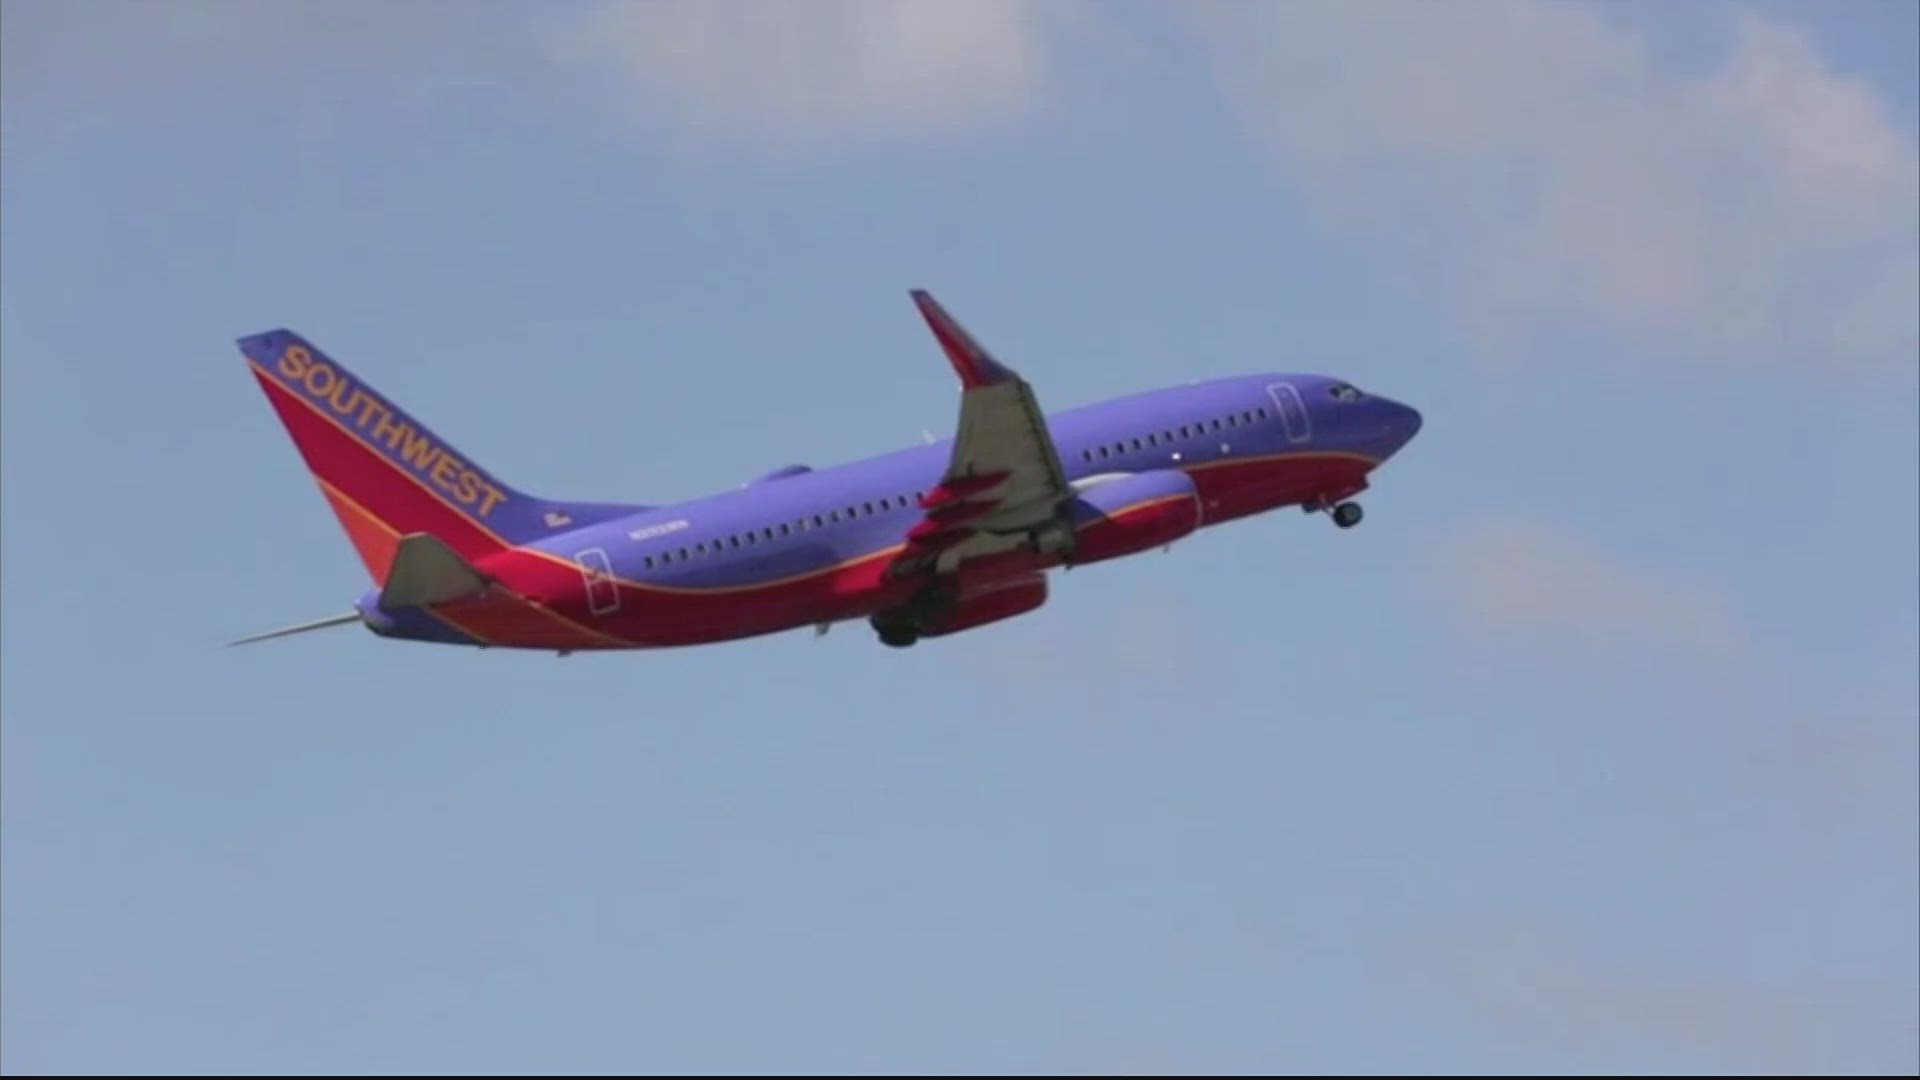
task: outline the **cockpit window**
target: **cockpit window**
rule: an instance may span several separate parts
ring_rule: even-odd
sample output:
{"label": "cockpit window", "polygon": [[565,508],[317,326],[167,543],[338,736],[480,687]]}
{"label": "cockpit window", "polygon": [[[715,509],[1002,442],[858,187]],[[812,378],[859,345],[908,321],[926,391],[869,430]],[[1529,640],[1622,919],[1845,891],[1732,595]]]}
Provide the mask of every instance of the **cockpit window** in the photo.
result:
{"label": "cockpit window", "polygon": [[1361,392],[1351,385],[1343,383],[1335,383],[1329,389],[1330,394],[1336,399],[1343,402],[1354,402],[1360,400],[1362,396]]}

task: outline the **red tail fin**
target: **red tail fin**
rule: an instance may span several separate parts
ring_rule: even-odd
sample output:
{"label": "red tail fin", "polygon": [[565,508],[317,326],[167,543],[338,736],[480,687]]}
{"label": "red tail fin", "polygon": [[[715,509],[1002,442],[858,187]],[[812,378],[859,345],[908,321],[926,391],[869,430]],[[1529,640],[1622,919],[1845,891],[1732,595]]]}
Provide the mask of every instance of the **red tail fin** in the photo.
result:
{"label": "red tail fin", "polygon": [[284,329],[239,339],[240,348],[371,574],[378,580],[387,572],[401,536],[428,532],[470,561],[498,550],[643,509],[632,505],[548,502],[523,494],[497,479],[300,336]]}

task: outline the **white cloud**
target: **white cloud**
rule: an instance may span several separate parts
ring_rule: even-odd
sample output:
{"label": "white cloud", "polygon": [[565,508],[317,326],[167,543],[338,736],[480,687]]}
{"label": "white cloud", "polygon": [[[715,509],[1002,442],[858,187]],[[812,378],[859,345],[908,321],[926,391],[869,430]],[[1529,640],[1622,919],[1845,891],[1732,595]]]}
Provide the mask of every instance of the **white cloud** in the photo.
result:
{"label": "white cloud", "polygon": [[1660,345],[1659,360],[1680,354],[1912,370],[1920,346],[1920,157],[1872,90],[1831,72],[1803,35],[1750,18],[1740,20],[1731,54],[1705,79],[1665,75],[1649,59],[1643,35],[1608,24],[1596,8],[1520,0],[1474,4],[1309,2],[1280,5],[1217,5],[1191,9],[1231,102],[1289,175],[1328,207],[1455,291],[1489,347],[1505,354],[1538,344],[1540,332],[1581,329]]}
{"label": "white cloud", "polygon": [[1437,562],[1438,584],[1464,629],[1486,636],[1518,636],[1540,643],[1580,646],[1600,644],[1626,645],[1711,658],[1734,656],[1743,641],[1738,625],[1721,592],[1692,574],[1635,567],[1618,561],[1565,529],[1524,517],[1485,515],[1440,545]]}
{"label": "white cloud", "polygon": [[903,0],[633,0],[605,4],[590,17],[588,31],[597,48],[608,50],[641,95],[641,107],[660,109],[708,130],[779,142],[834,138],[912,135],[968,129],[1020,119],[1032,108],[1049,69],[1039,5],[1023,0],[971,0],[965,4]]}

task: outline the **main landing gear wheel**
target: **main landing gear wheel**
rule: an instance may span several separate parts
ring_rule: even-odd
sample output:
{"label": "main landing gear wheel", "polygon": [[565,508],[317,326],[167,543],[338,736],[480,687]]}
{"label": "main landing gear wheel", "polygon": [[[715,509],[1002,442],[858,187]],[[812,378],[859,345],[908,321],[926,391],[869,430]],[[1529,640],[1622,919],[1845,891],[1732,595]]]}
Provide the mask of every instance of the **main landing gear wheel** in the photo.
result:
{"label": "main landing gear wheel", "polygon": [[920,636],[920,627],[912,617],[896,610],[877,614],[870,618],[870,624],[883,644],[893,648],[906,648],[916,644]]}
{"label": "main landing gear wheel", "polygon": [[1345,502],[1334,507],[1331,512],[1334,523],[1340,528],[1345,529],[1351,528],[1360,523],[1363,518],[1363,510],[1360,504],[1353,502]]}
{"label": "main landing gear wheel", "polygon": [[896,648],[905,648],[916,644],[927,628],[933,625],[957,603],[958,595],[951,582],[935,582],[922,588],[900,605],[870,616],[870,624],[884,644]]}

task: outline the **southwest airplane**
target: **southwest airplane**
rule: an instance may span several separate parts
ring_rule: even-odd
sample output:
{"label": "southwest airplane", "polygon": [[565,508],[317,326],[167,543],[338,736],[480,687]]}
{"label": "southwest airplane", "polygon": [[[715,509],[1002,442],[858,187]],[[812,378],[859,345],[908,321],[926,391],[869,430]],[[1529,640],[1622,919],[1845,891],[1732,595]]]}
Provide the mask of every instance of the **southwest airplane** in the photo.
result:
{"label": "southwest airplane", "polygon": [[381,637],[473,646],[569,651],[696,645],[865,618],[887,646],[904,647],[1030,612],[1048,599],[1048,572],[1163,548],[1201,528],[1292,505],[1327,514],[1342,529],[1358,524],[1370,473],[1414,437],[1422,421],[1416,410],[1334,378],[1305,374],[1265,374],[1204,381],[1045,415],[1028,383],[992,356],[924,290],[910,294],[960,379],[960,413],[955,437],[829,468],[787,465],[730,491],[668,506],[550,501],[521,492],[483,469],[300,336],[283,329],[239,339],[240,348],[376,584],[346,614],[243,639],[237,645],[357,621]]}

